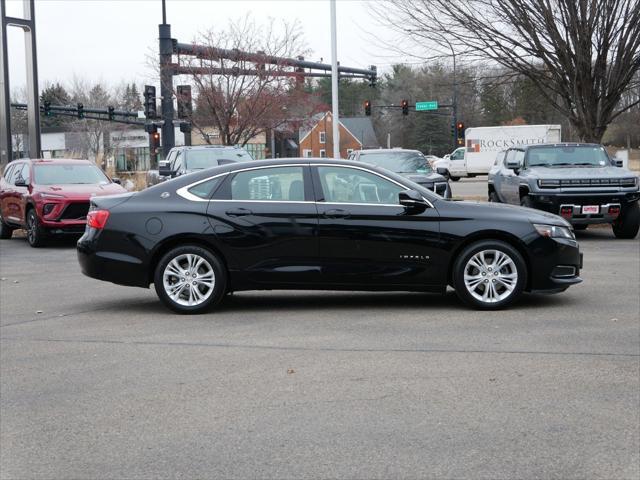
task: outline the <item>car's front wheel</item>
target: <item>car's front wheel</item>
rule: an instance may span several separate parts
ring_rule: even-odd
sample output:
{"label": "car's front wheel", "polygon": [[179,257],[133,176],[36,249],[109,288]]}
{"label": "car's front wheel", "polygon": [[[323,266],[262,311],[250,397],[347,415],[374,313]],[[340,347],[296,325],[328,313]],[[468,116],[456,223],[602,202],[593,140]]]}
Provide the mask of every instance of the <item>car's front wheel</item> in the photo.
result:
{"label": "car's front wheel", "polygon": [[27,213],[26,220],[27,240],[30,246],[35,248],[43,246],[45,242],[45,232],[41,226],[35,210],[34,208],[30,208]]}
{"label": "car's front wheel", "polygon": [[488,201],[491,202],[496,203],[500,203],[500,200],[496,192],[495,191],[491,191],[488,196]]}
{"label": "car's front wheel", "polygon": [[154,285],[158,296],[165,305],[172,310],[179,313],[201,313],[211,308],[220,302],[226,292],[227,274],[222,262],[208,249],[195,245],[187,245],[175,248],[166,253],[157,264],[154,275]]}
{"label": "car's front wheel", "polygon": [[613,222],[612,227],[614,235],[618,238],[623,239],[632,239],[636,237],[640,228],[640,207],[638,202],[633,202],[624,209],[619,217]]}
{"label": "car's front wheel", "polygon": [[521,294],[526,284],[527,272],[525,261],[517,250],[507,243],[497,240],[482,240],[469,245],[460,253],[453,267],[453,285],[459,298],[468,304],[478,309],[489,310],[504,308],[516,300]]}

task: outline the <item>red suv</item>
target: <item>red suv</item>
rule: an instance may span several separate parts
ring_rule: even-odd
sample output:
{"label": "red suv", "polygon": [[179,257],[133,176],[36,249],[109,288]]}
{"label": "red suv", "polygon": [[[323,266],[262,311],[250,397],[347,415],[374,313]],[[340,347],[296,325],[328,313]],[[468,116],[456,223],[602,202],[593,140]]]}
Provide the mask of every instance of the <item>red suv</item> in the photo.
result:
{"label": "red suv", "polygon": [[115,183],[94,164],[86,160],[54,159],[56,160],[14,160],[7,165],[0,180],[0,238],[5,239],[11,238],[14,229],[25,228],[27,232],[27,240],[32,247],[41,246],[49,234],[80,233],[84,232],[90,197],[126,193],[125,189]]}

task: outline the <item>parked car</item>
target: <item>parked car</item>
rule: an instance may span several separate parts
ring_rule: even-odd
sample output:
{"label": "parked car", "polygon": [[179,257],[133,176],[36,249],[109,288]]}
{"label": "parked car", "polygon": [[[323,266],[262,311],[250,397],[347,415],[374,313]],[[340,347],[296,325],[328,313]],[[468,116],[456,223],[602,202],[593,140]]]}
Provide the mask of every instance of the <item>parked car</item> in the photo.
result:
{"label": "parked car", "polygon": [[414,182],[419,184],[445,198],[451,198],[451,190],[447,180],[443,175],[444,171],[439,173],[432,168],[431,163],[420,151],[394,148],[395,149],[377,149],[357,150],[352,152],[347,159],[362,162],[384,168],[398,174],[404,176]]}
{"label": "parked car", "polygon": [[200,312],[216,305],[226,293],[240,290],[287,289],[387,290],[444,292],[450,284],[464,302],[482,310],[507,307],[525,291],[556,293],[580,282],[582,257],[569,223],[556,215],[513,206],[486,203],[449,201],[405,177],[363,162],[303,158],[229,164],[181,177],[127,196],[93,198],[86,231],[77,244],[79,262],[84,275],[122,285],[146,287],[153,283],[161,302],[178,313]]}
{"label": "parked car", "polygon": [[167,156],[166,160],[159,163],[159,170],[148,170],[146,177],[146,183],[147,187],[157,184],[167,179],[175,177],[196,171],[221,165],[228,163],[250,161],[254,160],[252,156],[243,148],[232,146],[208,145],[202,145],[198,146],[181,146],[172,148]]}
{"label": "parked car", "polygon": [[533,145],[508,149],[502,161],[499,157],[488,176],[488,189],[489,201],[515,204],[539,209],[562,216],[578,230],[586,229],[591,224],[611,223],[615,237],[628,239],[636,236],[640,227],[640,187],[637,175],[621,167],[621,162],[610,159],[604,147],[597,144],[575,143],[561,143],[559,144]]}
{"label": "parked car", "polygon": [[15,160],[7,165],[0,180],[0,238],[5,239],[11,238],[13,230],[23,228],[27,229],[27,242],[33,247],[41,246],[48,236],[62,234],[79,234],[84,231],[90,198],[101,196],[125,193],[125,189],[111,179],[93,163],[87,160],[74,160],[56,159],[54,160]]}

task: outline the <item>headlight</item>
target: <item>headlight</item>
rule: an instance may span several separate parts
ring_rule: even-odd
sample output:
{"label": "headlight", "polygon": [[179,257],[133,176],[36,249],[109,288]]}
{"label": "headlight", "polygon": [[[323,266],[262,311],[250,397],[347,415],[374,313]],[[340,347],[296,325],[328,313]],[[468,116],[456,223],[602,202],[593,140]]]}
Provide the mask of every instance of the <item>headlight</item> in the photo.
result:
{"label": "headlight", "polygon": [[538,185],[541,187],[556,187],[560,186],[560,180],[541,179],[539,180],[538,181]]}
{"label": "headlight", "polygon": [[565,227],[552,225],[538,224],[533,224],[534,227],[541,236],[546,237],[553,238],[557,238],[576,239],[571,229]]}
{"label": "headlight", "polygon": [[51,193],[41,192],[40,195],[42,198],[53,199],[58,199],[65,198],[64,195],[55,194]]}

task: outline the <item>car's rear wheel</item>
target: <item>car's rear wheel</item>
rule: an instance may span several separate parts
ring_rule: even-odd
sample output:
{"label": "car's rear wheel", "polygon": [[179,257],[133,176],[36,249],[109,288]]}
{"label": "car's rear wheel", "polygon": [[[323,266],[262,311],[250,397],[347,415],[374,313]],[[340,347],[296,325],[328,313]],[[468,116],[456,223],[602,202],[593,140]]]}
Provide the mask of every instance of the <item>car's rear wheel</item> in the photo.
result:
{"label": "car's rear wheel", "polygon": [[638,202],[634,202],[623,209],[621,214],[612,224],[613,233],[617,238],[624,239],[632,239],[636,237],[640,228],[640,207]]}
{"label": "car's rear wheel", "polygon": [[43,246],[45,242],[45,238],[46,234],[41,226],[35,210],[34,208],[30,208],[26,215],[26,222],[27,240],[30,246],[36,248]]}
{"label": "car's rear wheel", "polygon": [[166,253],[157,264],[154,275],[154,285],[157,293],[162,302],[173,311],[180,313],[199,313],[207,310],[218,304],[226,292],[227,274],[222,262],[208,249],[195,245],[188,245],[175,248]]}
{"label": "car's rear wheel", "polygon": [[9,239],[13,236],[12,235],[14,229],[9,226],[3,221],[2,217],[0,217],[0,239]]}
{"label": "car's rear wheel", "polygon": [[474,243],[466,247],[460,254],[453,267],[453,285],[459,298],[468,304],[478,309],[489,310],[504,308],[516,300],[521,294],[526,284],[527,270],[524,260],[518,251],[507,243],[497,240],[482,240]]}
{"label": "car's rear wheel", "polygon": [[488,198],[489,202],[498,203],[500,203],[500,200],[496,192],[495,191],[491,191],[489,194]]}

